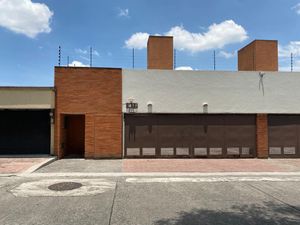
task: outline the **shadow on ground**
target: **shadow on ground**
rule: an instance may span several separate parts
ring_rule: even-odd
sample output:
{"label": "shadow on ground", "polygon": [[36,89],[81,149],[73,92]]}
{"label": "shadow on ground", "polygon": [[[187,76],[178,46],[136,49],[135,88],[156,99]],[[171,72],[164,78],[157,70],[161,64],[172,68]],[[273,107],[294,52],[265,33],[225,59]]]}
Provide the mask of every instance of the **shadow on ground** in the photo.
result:
{"label": "shadow on ground", "polygon": [[264,205],[250,205],[234,206],[230,209],[226,211],[216,210],[208,210],[194,209],[188,212],[183,211],[179,212],[177,217],[173,218],[164,219],[156,221],[155,225],[184,225],[215,224],[221,225],[225,224],[236,225],[260,224],[267,225],[300,225],[300,205],[296,208],[288,205],[279,204],[272,202],[265,202]]}

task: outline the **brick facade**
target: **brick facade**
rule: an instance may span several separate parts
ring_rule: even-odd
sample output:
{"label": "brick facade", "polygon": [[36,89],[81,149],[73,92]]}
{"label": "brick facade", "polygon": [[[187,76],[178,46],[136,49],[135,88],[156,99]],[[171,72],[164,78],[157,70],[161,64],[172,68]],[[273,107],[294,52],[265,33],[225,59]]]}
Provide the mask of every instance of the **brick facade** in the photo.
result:
{"label": "brick facade", "polygon": [[122,69],[98,68],[59,67],[55,67],[56,108],[55,135],[55,153],[60,158],[64,156],[64,115],[77,114],[85,116],[85,158],[118,158],[122,157]]}
{"label": "brick facade", "polygon": [[150,36],[148,40],[147,47],[147,61],[148,69],[166,69],[173,70],[173,37],[161,36]]}
{"label": "brick facade", "polygon": [[255,40],[243,48],[238,51],[238,70],[241,71],[278,71],[278,42],[274,40]]}
{"label": "brick facade", "polygon": [[256,123],[257,123],[256,125],[257,133],[256,131],[257,139],[256,137],[257,143],[257,157],[260,158],[268,158],[269,153],[268,148],[268,115],[266,114],[257,114]]}

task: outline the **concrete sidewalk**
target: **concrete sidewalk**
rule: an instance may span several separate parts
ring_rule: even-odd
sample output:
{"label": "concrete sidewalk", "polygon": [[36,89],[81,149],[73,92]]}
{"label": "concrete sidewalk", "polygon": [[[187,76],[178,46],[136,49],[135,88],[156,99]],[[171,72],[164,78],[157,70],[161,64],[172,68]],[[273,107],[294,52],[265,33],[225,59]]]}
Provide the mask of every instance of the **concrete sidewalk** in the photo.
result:
{"label": "concrete sidewalk", "polygon": [[0,174],[14,174],[27,173],[31,173],[40,168],[56,160],[56,157],[46,156],[42,156],[36,157],[32,156],[8,156],[6,157],[0,157]]}
{"label": "concrete sidewalk", "polygon": [[199,172],[206,173],[219,172],[296,172],[300,171],[300,159],[127,159],[123,160],[122,171],[125,172]]}
{"label": "concrete sidewalk", "polygon": [[244,173],[251,172],[272,172],[300,172],[300,159],[134,159],[112,160],[95,160],[73,159],[61,159],[63,160],[58,160],[51,164],[36,171],[38,173],[191,173],[223,173],[240,172]]}

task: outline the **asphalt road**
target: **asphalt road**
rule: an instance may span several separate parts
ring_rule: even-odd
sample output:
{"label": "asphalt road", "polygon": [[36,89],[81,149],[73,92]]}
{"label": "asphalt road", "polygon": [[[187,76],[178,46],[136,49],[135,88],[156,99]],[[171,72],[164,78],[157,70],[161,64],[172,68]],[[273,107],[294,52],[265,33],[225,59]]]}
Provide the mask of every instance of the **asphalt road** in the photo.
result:
{"label": "asphalt road", "polygon": [[[52,225],[118,224],[122,225],[131,224],[137,225],[141,224],[192,224],[237,224],[241,225],[248,224],[291,224],[300,225],[300,181],[283,180],[287,177],[281,177],[281,181],[258,181],[225,180],[213,180],[207,179],[203,180],[175,179],[154,179],[150,177],[129,178],[123,177],[76,177],[76,181],[89,185],[96,184],[89,189],[81,189],[63,192],[62,196],[56,196],[55,192],[50,192],[44,184],[67,180],[62,177],[0,177],[0,225],[28,225],[43,224]],[[39,192],[33,191],[33,188],[46,189]],[[78,194],[82,196],[71,196]],[[68,181],[73,179],[68,177]]]}

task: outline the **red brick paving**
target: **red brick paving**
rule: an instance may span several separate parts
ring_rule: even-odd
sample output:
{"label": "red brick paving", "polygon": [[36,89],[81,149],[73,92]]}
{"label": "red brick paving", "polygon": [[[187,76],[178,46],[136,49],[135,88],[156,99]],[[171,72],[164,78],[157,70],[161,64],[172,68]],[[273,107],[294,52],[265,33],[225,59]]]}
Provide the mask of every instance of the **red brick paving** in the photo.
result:
{"label": "red brick paving", "polygon": [[46,159],[44,158],[0,158],[0,174],[11,174],[24,172],[31,167],[44,161]]}
{"label": "red brick paving", "polygon": [[123,159],[122,170],[124,172],[293,172],[300,171],[300,159]]}

